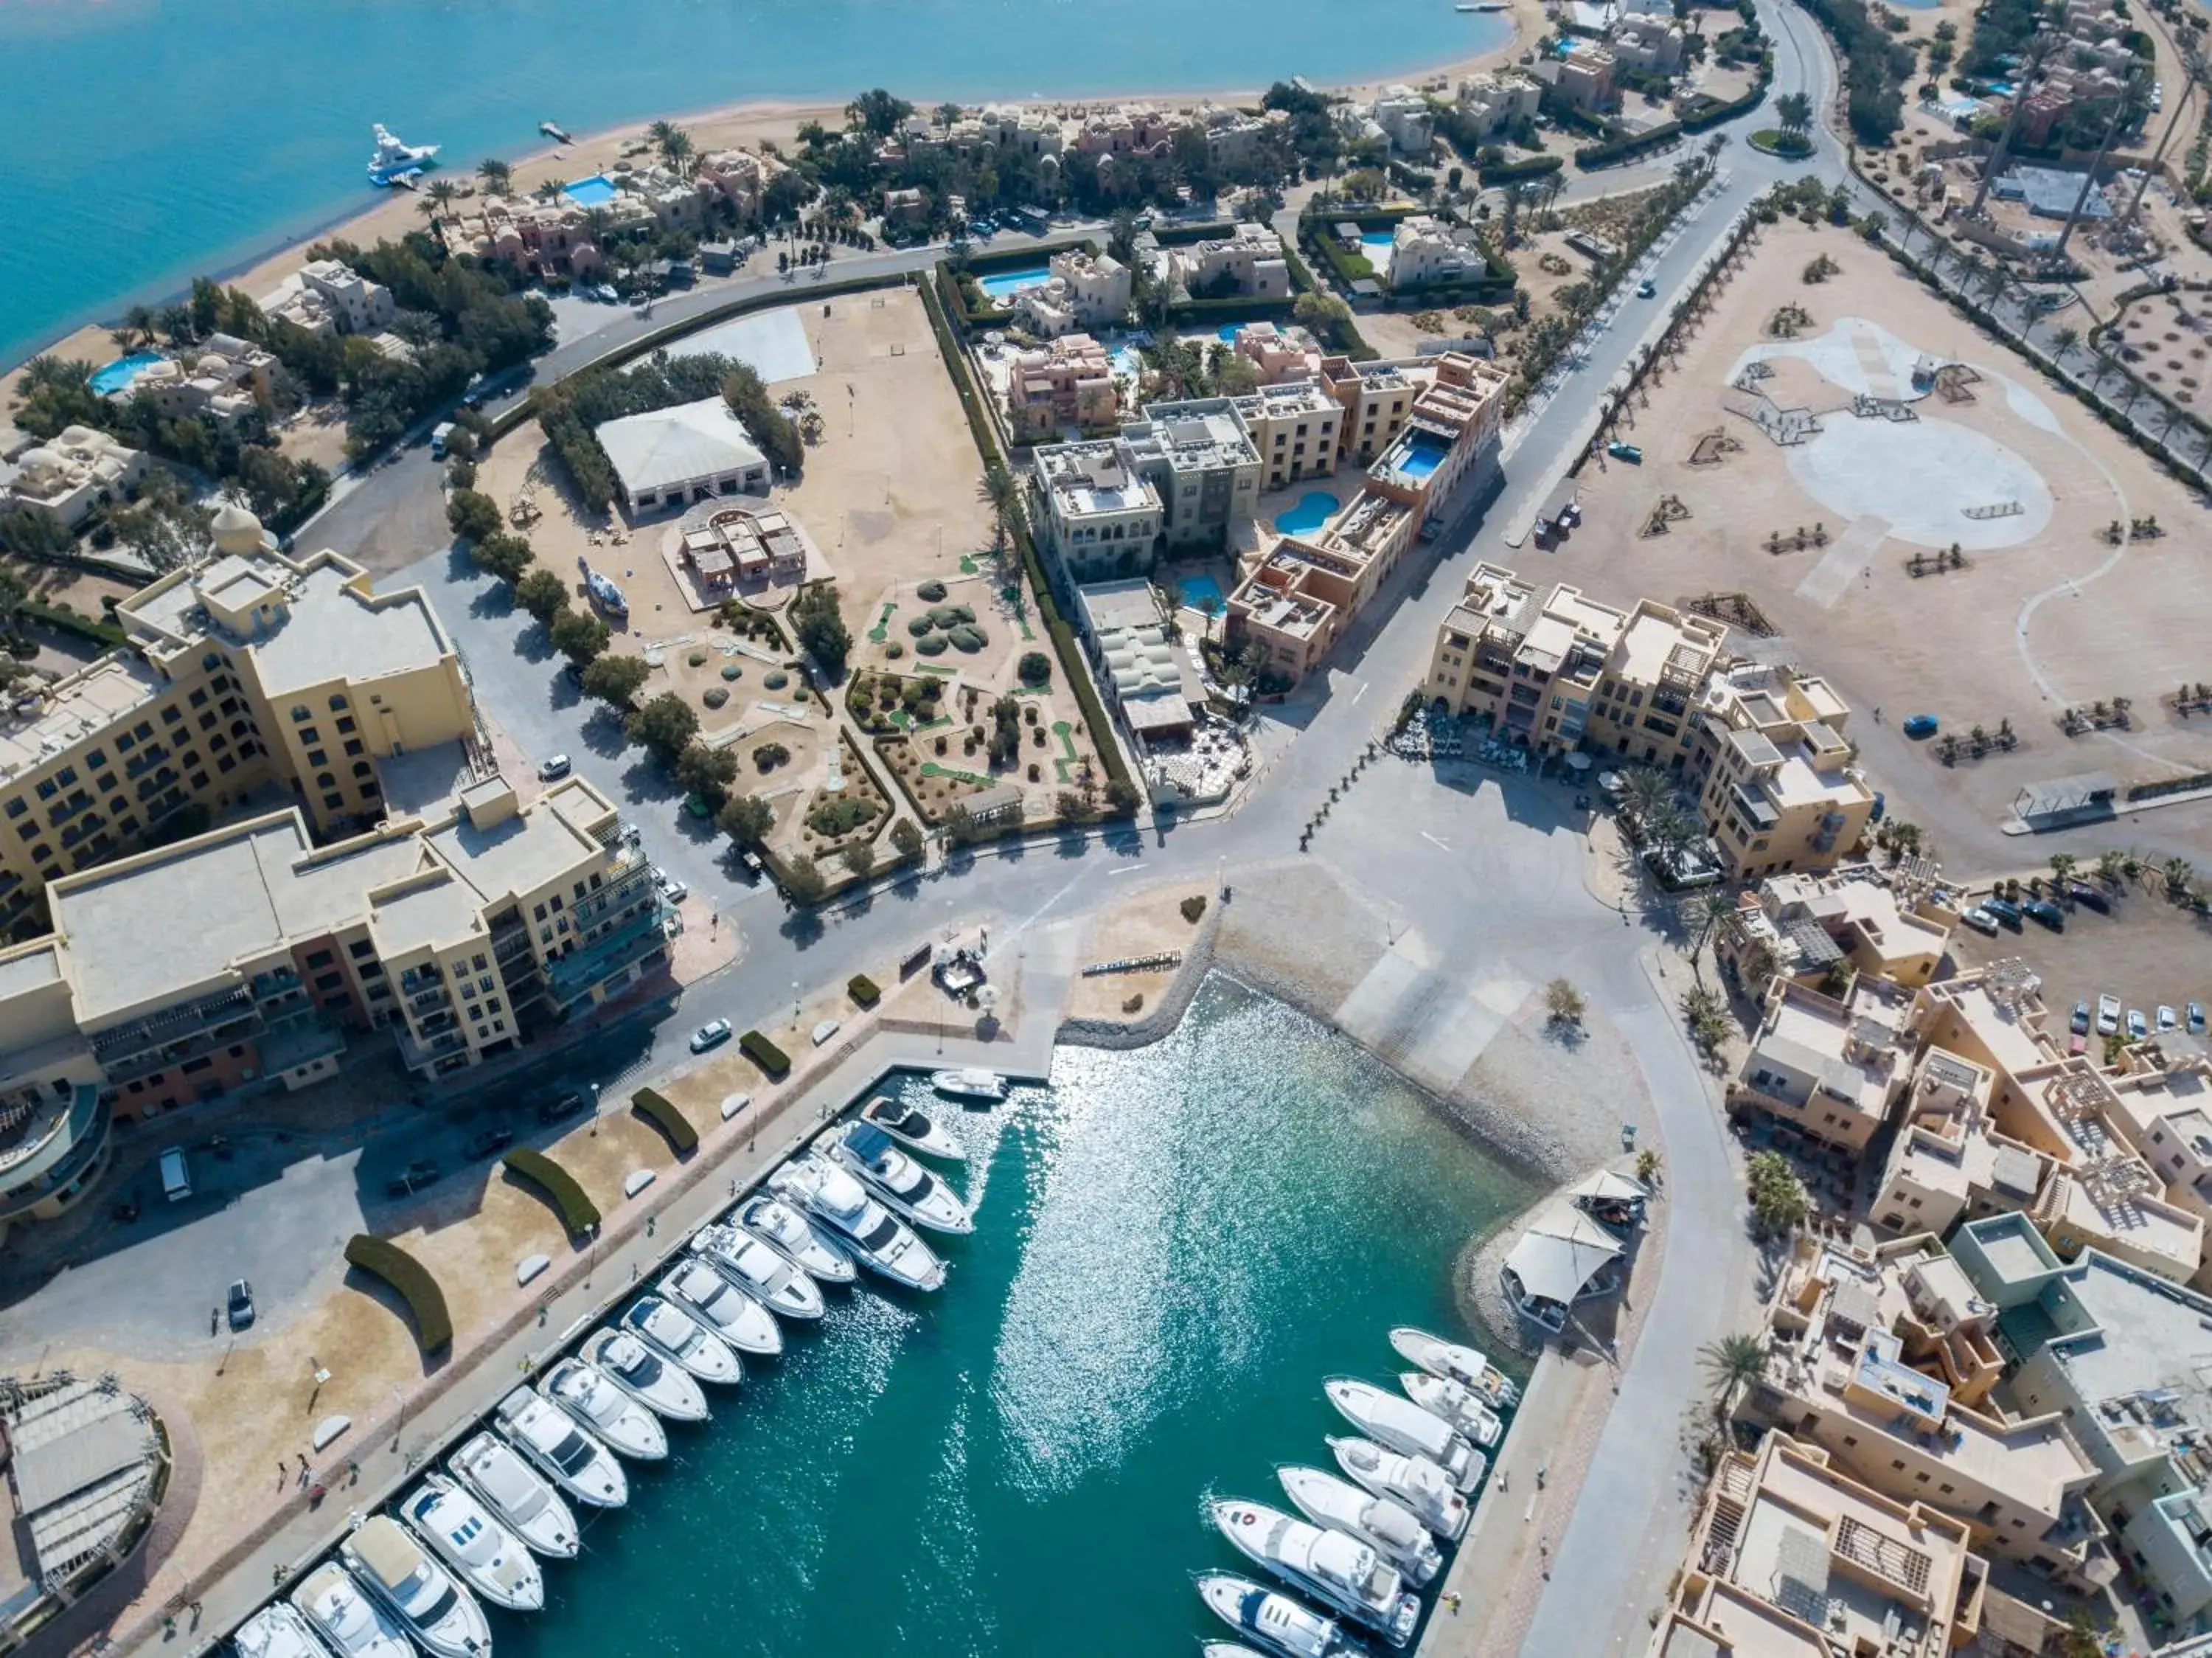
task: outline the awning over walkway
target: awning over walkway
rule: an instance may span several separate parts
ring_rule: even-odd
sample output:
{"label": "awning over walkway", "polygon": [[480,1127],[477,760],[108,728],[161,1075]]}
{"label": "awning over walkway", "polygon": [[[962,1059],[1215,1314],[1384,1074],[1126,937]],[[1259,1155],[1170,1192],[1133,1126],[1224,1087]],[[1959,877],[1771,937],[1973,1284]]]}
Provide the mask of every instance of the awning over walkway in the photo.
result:
{"label": "awning over walkway", "polygon": [[1596,1222],[1566,1203],[1559,1203],[1547,1210],[1514,1247],[1504,1265],[1528,1296],[1570,1306],[1597,1276],[1623,1254],[1620,1245]]}

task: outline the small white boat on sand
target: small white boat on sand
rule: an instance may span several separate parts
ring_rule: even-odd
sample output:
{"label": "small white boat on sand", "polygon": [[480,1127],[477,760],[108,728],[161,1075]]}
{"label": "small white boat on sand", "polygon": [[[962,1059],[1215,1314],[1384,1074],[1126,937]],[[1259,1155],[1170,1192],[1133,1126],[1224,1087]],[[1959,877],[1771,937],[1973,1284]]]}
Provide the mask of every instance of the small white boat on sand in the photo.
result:
{"label": "small white boat on sand", "polygon": [[1354,1379],[1335,1378],[1325,1382],[1325,1392],[1331,1403],[1354,1426],[1384,1447],[1405,1454],[1424,1456],[1440,1467],[1461,1490],[1471,1490],[1486,1471],[1486,1460],[1462,1437],[1449,1423],[1407,1399]]}
{"label": "small white boat on sand", "polygon": [[1369,1542],[1416,1588],[1428,1583],[1443,1566],[1443,1554],[1424,1524],[1412,1511],[1393,1498],[1377,1496],[1315,1467],[1291,1466],[1278,1468],[1278,1477],[1292,1503],[1314,1524],[1339,1530]]}
{"label": "small white boat on sand", "polygon": [[1469,1517],[1469,1504],[1443,1470],[1425,1458],[1391,1451],[1365,1438],[1331,1436],[1327,1441],[1340,1467],[1352,1479],[1369,1491],[1401,1503],[1441,1539],[1452,1542],[1462,1536]]}
{"label": "small white boat on sand", "polygon": [[1194,1584],[1207,1606],[1239,1634],[1267,1650],[1290,1658],[1364,1658],[1365,1649],[1347,1637],[1333,1619],[1320,1615],[1292,1598],[1228,1572],[1194,1573]]}
{"label": "small white boat on sand", "polygon": [[388,1515],[373,1515],[338,1544],[339,1558],[374,1599],[380,1601],[416,1644],[433,1658],[489,1658],[492,1637],[483,1612],[476,1599]]}
{"label": "small white boat on sand", "polygon": [[1448,1423],[1478,1448],[1488,1450],[1498,1442],[1504,1426],[1498,1414],[1471,1390],[1456,1382],[1419,1371],[1400,1373],[1400,1384],[1409,1399]]}
{"label": "small white boat on sand", "polygon": [[299,1610],[288,1601],[275,1600],[264,1606],[234,1631],[232,1642],[240,1658],[329,1658],[329,1653]]}
{"label": "small white boat on sand", "polygon": [[633,1333],[601,1328],[585,1339],[580,1356],[657,1415],[669,1421],[695,1422],[705,1420],[710,1412],[705,1396],[696,1380],[673,1362],[665,1360]]}
{"label": "small white boat on sand", "polygon": [[933,1085],[939,1093],[960,1100],[995,1102],[1005,1099],[1007,1088],[1006,1080],[996,1072],[981,1068],[938,1070],[932,1076]]}
{"label": "small white boat on sand", "polygon": [[857,1269],[848,1253],[830,1232],[808,1217],[800,1208],[775,1197],[764,1195],[749,1199],[736,1210],[733,1222],[742,1230],[777,1249],[821,1284],[850,1285],[857,1278]]}
{"label": "small white boat on sand", "polygon": [[945,1264],[904,1224],[890,1214],[854,1176],[831,1162],[812,1155],[803,1155],[780,1167],[769,1175],[770,1188],[805,1205],[811,1213],[836,1230],[861,1263],[891,1282],[931,1292],[942,1286],[945,1274]]}
{"label": "small white boat on sand", "polygon": [[1405,1590],[1401,1576],[1366,1540],[1345,1532],[1323,1528],[1268,1506],[1237,1498],[1212,1503],[1211,1517],[1224,1537],[1247,1557],[1332,1609],[1375,1630],[1394,1646],[1405,1646],[1419,1620],[1419,1597]]}
{"label": "small white boat on sand", "polygon": [[595,1367],[576,1357],[559,1361],[538,1385],[540,1393],[605,1442],[618,1455],[641,1460],[661,1460],[669,1454],[665,1433],[655,1414]]}
{"label": "small white boat on sand", "polygon": [[609,1448],[562,1408],[528,1387],[518,1387],[502,1399],[494,1417],[509,1443],[562,1493],[593,1508],[620,1508],[628,1503],[627,1476]]}
{"label": "small white boat on sand", "polygon": [[1477,1350],[1446,1341],[1413,1326],[1397,1326],[1389,1333],[1392,1347],[1402,1358],[1429,1374],[1468,1387],[1494,1407],[1511,1407],[1520,1400],[1519,1387]]}
{"label": "small white boat on sand", "polygon": [[544,1606],[544,1588],[542,1570],[524,1544],[507,1531],[465,1486],[444,1475],[434,1472],[398,1506],[401,1519],[446,1565],[488,1602],[510,1611],[535,1611]]}
{"label": "small white boat on sand", "polygon": [[380,1601],[374,1600],[338,1560],[331,1559],[313,1570],[293,1593],[289,1600],[324,1648],[338,1658],[416,1658],[416,1651],[398,1619]]}
{"label": "small white boat on sand", "polygon": [[657,1295],[647,1295],[634,1303],[623,1314],[618,1327],[633,1335],[702,1381],[733,1386],[743,1379],[740,1361],[730,1346],[678,1306]]}
{"label": "small white boat on sand", "polygon": [[574,1557],[579,1551],[580,1536],[574,1515],[563,1499],[544,1478],[533,1471],[518,1451],[492,1433],[480,1432],[467,1440],[449,1460],[448,1467],[524,1545],[538,1554],[552,1558]]}
{"label": "small white boat on sand", "polygon": [[729,1346],[742,1353],[769,1356],[781,1353],[784,1342],[780,1326],[761,1304],[745,1294],[704,1260],[687,1258],[659,1281],[659,1289],[677,1306],[698,1320]]}
{"label": "small white boat on sand", "polygon": [[869,1100],[860,1112],[861,1120],[873,1125],[896,1142],[914,1150],[951,1161],[965,1161],[965,1151],[944,1127],[922,1111],[880,1094]]}
{"label": "small white boat on sand", "polygon": [[821,1290],[812,1279],[777,1250],[740,1229],[712,1222],[694,1235],[690,1247],[739,1289],[779,1316],[796,1320],[815,1320],[823,1316],[824,1304]]}
{"label": "small white boat on sand", "polygon": [[946,1185],[896,1145],[883,1130],[864,1121],[844,1125],[819,1141],[830,1158],[865,1183],[894,1212],[918,1226],[951,1234],[968,1234],[974,1231],[974,1220],[964,1202]]}

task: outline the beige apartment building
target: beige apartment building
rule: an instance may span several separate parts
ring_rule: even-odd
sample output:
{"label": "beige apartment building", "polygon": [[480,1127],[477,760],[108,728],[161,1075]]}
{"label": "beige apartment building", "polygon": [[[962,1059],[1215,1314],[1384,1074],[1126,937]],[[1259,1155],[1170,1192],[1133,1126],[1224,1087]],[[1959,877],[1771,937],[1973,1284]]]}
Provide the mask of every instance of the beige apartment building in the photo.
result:
{"label": "beige apartment building", "polygon": [[1885,1496],[1833,1466],[1827,1452],[1778,1431],[1767,1435],[1754,1452],[1727,1451],[1700,1504],[1684,1567],[1655,1626],[1648,1658],[1838,1658],[1838,1654],[1879,1655],[1881,1658],[1943,1658],[1971,1642],[1981,1629],[1990,1568],[1974,1551],[1966,1526],[1925,1503]]}
{"label": "beige apartment building", "polygon": [[0,928],[21,929],[49,882],[133,850],[188,804],[219,812],[270,780],[289,787],[319,832],[380,818],[383,809],[376,760],[410,750],[474,739],[473,708],[457,654],[419,588],[377,596],[360,568],[329,552],[295,559],[261,549],[259,527],[240,513],[228,552],[201,568],[171,573],[115,607],[130,644],[21,699],[0,722]]}
{"label": "beige apartment building", "polygon": [[1767,1313],[1767,1370],[1743,1399],[1742,1414],[1826,1450],[1832,1464],[1893,1501],[1930,1506],[1966,1524],[1976,1552],[2028,1568],[2076,1588],[2088,1591],[2114,1576],[2103,1527],[2085,1499],[2099,1470],[2057,1412],[2016,1417],[1992,1396],[2006,1365],[1997,1341],[1996,1306],[1979,1296],[1964,1270],[1924,1233],[1868,1252],[1804,1238],[1784,1272]]}
{"label": "beige apartment building", "polygon": [[1826,873],[1774,875],[1740,895],[1736,911],[1714,937],[1717,959],[1753,995],[1762,997],[1777,977],[1817,984],[1842,972],[1856,972],[1908,986],[1930,982],[1944,960],[1959,918],[1946,890],[1907,864],[1881,871],[1863,863]]}
{"label": "beige apartment building", "polygon": [[1345,412],[1317,381],[1306,380],[1262,386],[1257,392],[1231,398],[1232,405],[1260,458],[1262,467],[1261,488],[1273,491],[1308,479],[1324,479],[1334,473],[1339,460],[1339,429]]}
{"label": "beige apartment building", "polygon": [[477,778],[430,817],[389,822],[364,834],[319,847],[298,808],[274,812],[53,882],[53,932],[0,955],[0,1225],[58,1212],[97,1175],[112,1125],[142,1121],[245,1085],[298,1087],[332,1074],[358,1034],[388,1030],[405,1067],[427,1080],[474,1066],[652,978],[667,967],[662,906],[648,863],[622,839],[615,805],[581,778],[567,778],[526,807],[495,773]]}
{"label": "beige apartment building", "polygon": [[1852,1153],[1863,1152],[1886,1120],[1905,1077],[1911,1054],[1906,1027],[1911,1009],[1910,993],[1881,981],[1861,978],[1839,998],[1790,980],[1776,978],[1741,1065],[1726,1094],[1730,1112],[1758,1112],[1821,1147]]}
{"label": "beige apartment building", "polygon": [[1856,747],[1843,735],[1850,709],[1823,680],[1790,667],[1739,661],[1710,675],[1696,705],[1690,764],[1699,782],[1699,807],[1729,879],[1741,880],[1796,870],[1828,869],[1859,844],[1872,814],[1875,795],[1856,765]]}

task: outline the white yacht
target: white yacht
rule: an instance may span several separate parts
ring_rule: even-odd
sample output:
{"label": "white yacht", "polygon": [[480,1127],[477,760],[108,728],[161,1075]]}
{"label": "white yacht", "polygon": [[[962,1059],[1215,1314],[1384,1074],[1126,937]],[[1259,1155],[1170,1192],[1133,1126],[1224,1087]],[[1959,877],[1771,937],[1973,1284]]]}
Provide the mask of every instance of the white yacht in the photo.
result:
{"label": "white yacht", "polygon": [[687,1313],[661,1297],[647,1295],[631,1305],[623,1314],[618,1325],[702,1381],[733,1386],[742,1380],[741,1362],[728,1344]]}
{"label": "white yacht", "polygon": [[1209,1641],[1201,1643],[1200,1654],[1202,1658],[1261,1658],[1254,1649],[1235,1642]]}
{"label": "white yacht", "polygon": [[1401,1356],[1428,1374],[1466,1386],[1495,1407],[1509,1408],[1519,1402],[1519,1387],[1478,1350],[1450,1343],[1412,1326],[1396,1326],[1389,1333],[1389,1342]]}
{"label": "white yacht", "polygon": [[475,1598],[388,1515],[373,1515],[338,1544],[339,1557],[374,1599],[380,1600],[429,1658],[489,1658],[492,1638],[483,1611]]}
{"label": "white yacht", "polygon": [[505,1529],[467,1489],[447,1477],[434,1472],[427,1476],[423,1484],[398,1504],[399,1516],[471,1589],[489,1603],[513,1611],[535,1611],[544,1606],[544,1589],[542,1571],[525,1545]]}
{"label": "white yacht", "polygon": [[965,1161],[965,1151],[948,1131],[920,1109],[907,1106],[888,1096],[878,1095],[869,1100],[860,1111],[860,1119],[876,1127],[898,1143],[915,1151],[955,1161]]}
{"label": "white yacht", "polygon": [[434,162],[441,147],[437,145],[410,145],[404,143],[380,124],[373,125],[374,147],[367,171],[371,182],[382,186],[414,178]]}
{"label": "white yacht", "polygon": [[1365,1540],[1340,1531],[1325,1529],[1264,1504],[1231,1498],[1211,1503],[1212,1518],[1223,1536],[1247,1557],[1334,1609],[1376,1631],[1394,1646],[1405,1646],[1419,1620],[1419,1598],[1405,1589],[1401,1575]]}
{"label": "white yacht", "polygon": [[1210,1572],[1194,1575],[1194,1586],[1208,1607],[1237,1632],[1285,1658],[1364,1658],[1364,1649],[1346,1636],[1335,1621],[1314,1612],[1300,1602],[1233,1574]]}
{"label": "white yacht", "polygon": [[489,1432],[478,1432],[464,1443],[448,1462],[448,1467],[525,1545],[538,1555],[554,1558],[573,1558],[580,1550],[580,1533],[572,1512],[556,1490],[532,1469],[513,1447]]}
{"label": "white yacht", "polygon": [[629,1494],[626,1474],[606,1446],[563,1410],[528,1387],[518,1387],[501,1400],[494,1417],[510,1444],[562,1492],[592,1508],[612,1509],[626,1505]]}
{"label": "white yacht", "polygon": [[1437,1537],[1449,1542],[1462,1536],[1469,1517],[1469,1504],[1443,1470],[1425,1458],[1393,1452],[1364,1438],[1330,1436],[1327,1441],[1340,1468],[1348,1477],[1371,1493],[1401,1503]]}
{"label": "white yacht", "polygon": [[659,1288],[678,1306],[701,1322],[726,1344],[740,1352],[770,1356],[781,1353],[784,1341],[779,1326],[765,1309],[702,1260],[686,1258],[659,1281]]}
{"label": "white yacht", "polygon": [[1006,1079],[996,1072],[981,1068],[938,1070],[932,1076],[933,1085],[938,1092],[953,1098],[993,1102],[1003,1100],[1008,1087]]}
{"label": "white yacht", "polygon": [[1479,1396],[1462,1384],[1419,1371],[1400,1373],[1401,1387],[1413,1402],[1449,1423],[1475,1446],[1486,1451],[1496,1446],[1503,1434],[1503,1421]]}
{"label": "white yacht", "polygon": [[1410,1510],[1393,1498],[1374,1495],[1317,1468],[1292,1466],[1278,1468],[1278,1477],[1293,1505],[1315,1524],[1340,1530],[1368,1541],[1416,1588],[1428,1583],[1442,1567],[1443,1556],[1421,1521]]}
{"label": "white yacht", "polygon": [[665,1359],[634,1334],[603,1327],[584,1339],[579,1356],[659,1416],[669,1421],[696,1422],[706,1420],[710,1411],[703,1392],[696,1380],[679,1366]]}
{"label": "white yacht", "polygon": [[1351,1379],[1337,1378],[1325,1381],[1325,1393],[1340,1413],[1364,1433],[1387,1448],[1406,1454],[1425,1456],[1442,1468],[1461,1490],[1472,1490],[1486,1469],[1486,1460],[1465,1442],[1447,1422],[1413,1403],[1367,1383]]}
{"label": "white yacht", "polygon": [[538,1385],[540,1393],[600,1438],[617,1455],[644,1460],[663,1460],[669,1452],[665,1429],[654,1414],[605,1374],[577,1357],[560,1360]]}
{"label": "white yacht", "polygon": [[746,1200],[735,1213],[737,1227],[775,1248],[821,1284],[851,1284],[857,1277],[857,1267],[840,1243],[821,1226],[810,1220],[801,1210],[773,1196],[760,1196]]}
{"label": "white yacht", "polygon": [[825,1308],[822,1293],[812,1279],[779,1252],[746,1233],[727,1225],[708,1224],[690,1240],[693,1250],[738,1288],[775,1314],[792,1320],[820,1319]]}
{"label": "white yacht", "polygon": [[231,1639],[240,1658],[329,1658],[329,1652],[300,1611],[288,1601],[277,1600],[267,1604],[238,1627]]}
{"label": "white yacht", "polygon": [[415,1649],[398,1618],[380,1602],[371,1599],[352,1576],[337,1560],[327,1560],[312,1571],[291,1594],[290,1602],[325,1647],[337,1658],[416,1658]]}
{"label": "white yacht", "polygon": [[840,1234],[863,1265],[895,1283],[921,1290],[935,1290],[945,1282],[945,1265],[914,1233],[872,1198],[858,1179],[833,1164],[809,1155],[780,1166],[769,1177],[770,1187],[799,1203]]}
{"label": "white yacht", "polygon": [[894,1212],[916,1225],[946,1234],[966,1234],[974,1231],[974,1219],[962,1199],[944,1183],[896,1145],[879,1127],[854,1121],[822,1137],[830,1157],[868,1186]]}

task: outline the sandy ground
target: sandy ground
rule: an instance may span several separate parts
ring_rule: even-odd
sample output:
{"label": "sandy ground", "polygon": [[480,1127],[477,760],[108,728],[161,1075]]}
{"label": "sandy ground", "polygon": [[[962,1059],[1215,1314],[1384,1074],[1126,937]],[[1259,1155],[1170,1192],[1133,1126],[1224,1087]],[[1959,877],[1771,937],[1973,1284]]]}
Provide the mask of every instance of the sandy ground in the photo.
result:
{"label": "sandy ground", "polygon": [[[1199,933],[1199,924],[1185,920],[1178,906],[1189,896],[1205,896],[1197,888],[1172,885],[1142,893],[1091,919],[1082,938],[1079,960],[1083,967],[1111,960],[1188,951]],[[1063,1015],[1066,1019],[1130,1020],[1152,1010],[1176,977],[1176,967],[1074,978]],[[1141,998],[1135,1008],[1127,1006],[1132,998]]]}
{"label": "sandy ground", "polygon": [[[1770,230],[1620,435],[1644,449],[1641,466],[1597,460],[1582,472],[1585,521],[1545,563],[1546,571],[1609,600],[1746,592],[1786,638],[1761,645],[1738,633],[1735,642],[1827,674],[1854,707],[1854,735],[1877,709],[1937,713],[1951,732],[2012,721],[2020,747],[1946,770],[1928,745],[1906,748],[1881,779],[1893,792],[1952,794],[1994,823],[2023,784],[2101,768],[2130,778],[2212,765],[2212,726],[2172,721],[2155,699],[2206,671],[2201,641],[2212,615],[2193,503],[2177,485],[2008,353],[1854,238],[1790,223]],[[1874,319],[1906,350],[1969,363],[1981,375],[1962,403],[1926,398],[1913,424],[1861,420],[1850,412],[1850,391],[1808,363],[1784,363],[1772,385],[1778,400],[1825,409],[1821,437],[1785,451],[1721,404],[1729,375],[1785,304],[1808,314],[1808,341],[1843,329],[1826,360],[1865,367],[1881,334],[1858,319]],[[2055,728],[2061,709],[2118,695],[2136,702],[2134,732],[2069,740]],[[1910,556],[1955,537],[1967,546],[1966,568],[1916,579],[1906,571]],[[2110,521],[2151,515],[2177,532],[2116,551],[2102,536]],[[1964,508],[2025,487],[2029,513],[1977,522]],[[1691,465],[1700,436],[1718,430],[1742,446],[1712,465]],[[1668,495],[1688,511],[1662,535],[1640,534]],[[1840,274],[1808,286],[1802,271],[1820,253],[1840,264]],[[1829,542],[1796,550],[1795,531],[1818,524]]]}

